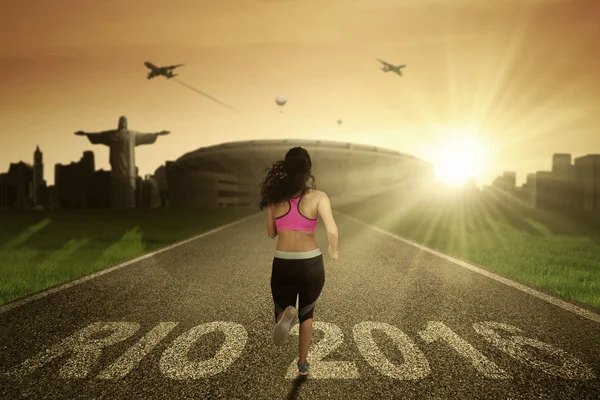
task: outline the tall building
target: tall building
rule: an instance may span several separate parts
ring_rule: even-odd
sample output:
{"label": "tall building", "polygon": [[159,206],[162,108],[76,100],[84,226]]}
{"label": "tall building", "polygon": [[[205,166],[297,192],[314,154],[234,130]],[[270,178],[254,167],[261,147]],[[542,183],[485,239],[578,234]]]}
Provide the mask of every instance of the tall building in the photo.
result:
{"label": "tall building", "polygon": [[526,177],[526,184],[529,185],[533,185],[535,178],[535,173],[528,173]]}
{"label": "tall building", "polygon": [[38,144],[34,153],[33,177],[32,186],[32,198],[34,206],[42,204],[41,195],[44,178],[43,159],[43,155],[39,148]]}
{"label": "tall building", "polygon": [[508,192],[514,192],[516,189],[516,172],[504,171],[502,176],[499,176],[493,181],[492,186],[497,189]]}
{"label": "tall building", "polygon": [[553,199],[554,191],[554,181],[553,176],[551,171],[536,171],[534,181],[533,196],[533,206],[537,208],[549,208],[553,207],[554,203]]}
{"label": "tall building", "polygon": [[8,174],[6,173],[0,173],[0,209],[4,209],[8,207]]}
{"label": "tall building", "polygon": [[92,173],[90,183],[89,181],[87,196],[87,206],[90,208],[110,208],[111,179],[110,170],[105,171],[101,169]]}
{"label": "tall building", "polygon": [[160,199],[160,207],[167,207],[168,193],[168,183],[166,173],[166,167],[167,166],[163,165],[155,170],[154,177],[157,183]]}
{"label": "tall building", "polygon": [[84,150],[82,159],[80,161],[82,168],[86,171],[91,171],[91,172],[95,171],[95,162],[94,153],[91,151],[85,151]]}
{"label": "tall building", "polygon": [[154,177],[150,175],[147,175],[143,178],[138,176],[136,182],[136,208],[144,209],[161,207],[161,201],[159,187],[158,183]]}
{"label": "tall building", "polygon": [[21,161],[17,163],[10,163],[8,172],[2,176],[2,182],[0,188],[4,193],[0,194],[0,199],[2,199],[6,208],[15,209],[28,209],[31,205],[31,190],[33,178],[33,169],[31,165]]}
{"label": "tall building", "polygon": [[589,154],[575,159],[575,174],[577,182],[581,188],[583,199],[583,208],[587,210],[600,210],[600,154]]}
{"label": "tall building", "polygon": [[503,176],[503,181],[507,188],[514,190],[516,187],[516,172],[508,171],[504,171]]}
{"label": "tall building", "polygon": [[56,164],[55,169],[55,184],[57,192],[58,204],[59,208],[88,208],[88,203],[89,191],[95,169],[93,152],[87,150],[83,155],[79,162],[72,162],[67,165]]}
{"label": "tall building", "polygon": [[525,200],[528,205],[534,207],[535,205],[535,179],[536,173],[528,173],[526,177],[526,183],[523,185],[524,197]]}
{"label": "tall building", "polygon": [[580,187],[576,181],[575,168],[572,163],[571,154],[558,153],[553,155],[552,173],[554,181],[554,199],[555,206],[559,208],[566,208],[570,209],[577,208],[581,208],[582,198]]}
{"label": "tall building", "polygon": [[138,175],[138,169],[136,166],[136,179],[135,200],[135,208],[139,209],[141,208],[145,208],[143,207],[144,197],[144,182],[143,178]]}
{"label": "tall building", "polygon": [[531,203],[534,207],[552,209],[574,209],[582,207],[582,186],[577,180],[575,167],[572,163],[571,154],[563,153],[555,153],[552,157],[552,171],[539,171],[533,176],[528,175],[528,179],[526,185],[532,199]]}
{"label": "tall building", "polygon": [[573,165],[571,159],[571,154],[557,153],[553,154],[552,163],[552,171],[554,178],[561,180],[572,180]]}

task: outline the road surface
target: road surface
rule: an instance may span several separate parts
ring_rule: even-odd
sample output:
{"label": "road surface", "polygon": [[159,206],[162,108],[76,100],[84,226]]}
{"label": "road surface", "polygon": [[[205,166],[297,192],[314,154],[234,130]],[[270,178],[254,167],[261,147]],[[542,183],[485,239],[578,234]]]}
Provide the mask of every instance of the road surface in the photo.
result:
{"label": "road surface", "polygon": [[[297,355],[297,325],[284,347],[272,345],[273,307],[270,292],[270,272],[275,240],[268,238],[263,214],[257,214],[234,224],[135,261],[7,305],[0,309],[0,399],[63,399],[463,399],[598,399],[600,388],[600,310],[576,304],[536,291],[480,268],[429,252],[338,213],[336,217],[340,233],[340,260],[337,264],[325,257],[326,283],[315,310],[313,345],[310,352],[311,376],[298,380],[295,364]],[[323,250],[328,247],[322,223],[317,236]]]}

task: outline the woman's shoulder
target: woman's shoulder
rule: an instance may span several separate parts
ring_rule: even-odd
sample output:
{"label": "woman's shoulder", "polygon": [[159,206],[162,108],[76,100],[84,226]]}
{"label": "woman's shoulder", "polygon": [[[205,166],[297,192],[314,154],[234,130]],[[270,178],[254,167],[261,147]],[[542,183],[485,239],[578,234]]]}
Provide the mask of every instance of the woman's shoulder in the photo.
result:
{"label": "woman's shoulder", "polygon": [[309,189],[307,195],[308,195],[316,199],[326,196],[325,192],[315,189]]}

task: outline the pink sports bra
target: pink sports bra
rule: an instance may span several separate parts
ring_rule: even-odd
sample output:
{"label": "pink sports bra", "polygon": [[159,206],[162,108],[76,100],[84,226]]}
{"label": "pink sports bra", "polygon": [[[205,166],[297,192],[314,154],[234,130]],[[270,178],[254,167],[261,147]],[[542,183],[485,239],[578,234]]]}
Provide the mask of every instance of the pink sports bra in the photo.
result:
{"label": "pink sports bra", "polygon": [[289,200],[290,207],[287,213],[282,216],[275,218],[275,223],[278,230],[290,230],[314,232],[316,230],[318,222],[318,215],[316,219],[308,218],[302,215],[299,208],[299,204],[302,196],[297,197]]}

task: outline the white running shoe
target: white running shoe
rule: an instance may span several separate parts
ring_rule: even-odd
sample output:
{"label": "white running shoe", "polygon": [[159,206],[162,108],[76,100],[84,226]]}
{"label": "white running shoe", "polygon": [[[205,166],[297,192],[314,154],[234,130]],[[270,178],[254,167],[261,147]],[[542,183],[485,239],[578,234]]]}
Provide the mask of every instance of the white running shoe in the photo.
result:
{"label": "white running shoe", "polygon": [[288,306],[283,312],[281,317],[279,321],[276,325],[273,332],[273,340],[275,345],[279,346],[284,344],[287,340],[290,331],[295,321],[296,317],[296,309],[292,306]]}

